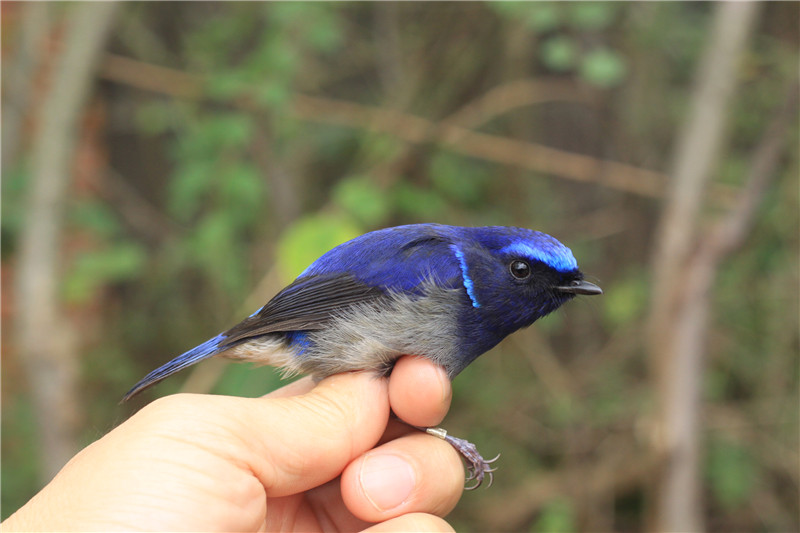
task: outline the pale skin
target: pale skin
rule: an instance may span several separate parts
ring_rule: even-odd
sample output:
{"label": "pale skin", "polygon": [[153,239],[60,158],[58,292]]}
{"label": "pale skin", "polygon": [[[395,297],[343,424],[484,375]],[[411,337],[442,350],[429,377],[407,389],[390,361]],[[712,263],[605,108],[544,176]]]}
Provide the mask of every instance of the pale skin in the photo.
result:
{"label": "pale skin", "polygon": [[390,408],[411,425],[437,426],[449,408],[452,388],[444,370],[424,359],[406,356],[399,360],[389,380],[367,373],[347,373],[328,378],[315,385],[308,377],[258,399],[219,396],[179,394],[154,401],[101,439],[79,452],[42,491],[3,523],[2,531],[150,531],[453,531],[443,519],[459,500],[464,484],[464,471],[459,456],[449,444],[390,419]]}

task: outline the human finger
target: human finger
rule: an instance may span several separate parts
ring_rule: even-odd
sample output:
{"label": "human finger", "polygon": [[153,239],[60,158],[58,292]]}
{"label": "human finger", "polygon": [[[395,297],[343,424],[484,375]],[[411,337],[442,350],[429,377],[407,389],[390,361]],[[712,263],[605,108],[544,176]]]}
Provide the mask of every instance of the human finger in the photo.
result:
{"label": "human finger", "polygon": [[405,533],[410,531],[419,532],[451,532],[455,531],[447,522],[438,516],[421,513],[414,513],[400,516],[372,526],[362,531],[372,533]]}
{"label": "human finger", "polygon": [[442,440],[419,432],[416,432],[383,444],[371,450],[351,463],[342,474],[341,482],[342,498],[348,509],[358,518],[370,522],[380,522],[406,513],[421,512],[444,516],[452,510],[462,494],[464,483],[464,470],[459,456],[451,446]]}
{"label": "human finger", "polygon": [[415,426],[428,427],[438,425],[446,414],[449,408],[452,396],[452,389],[450,381],[443,367],[437,365],[428,359],[415,356],[403,356],[396,363],[389,380],[389,397],[392,410],[400,419]]}
{"label": "human finger", "polygon": [[320,485],[336,477],[349,462],[374,446],[378,441],[386,427],[389,411],[386,379],[376,379],[373,374],[361,372],[335,375],[322,381],[308,393],[297,396],[256,399],[250,408],[232,413],[241,428],[241,438],[247,439],[249,454],[246,461],[265,488],[268,497],[282,496],[307,490]]}
{"label": "human finger", "polygon": [[261,398],[282,398],[301,395],[310,392],[316,385],[311,376],[307,376],[288,384],[265,395]]}

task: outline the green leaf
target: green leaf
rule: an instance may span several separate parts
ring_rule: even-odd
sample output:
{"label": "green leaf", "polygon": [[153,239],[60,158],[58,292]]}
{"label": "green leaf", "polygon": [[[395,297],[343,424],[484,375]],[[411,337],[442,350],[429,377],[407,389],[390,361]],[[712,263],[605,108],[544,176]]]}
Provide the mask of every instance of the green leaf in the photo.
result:
{"label": "green leaf", "polygon": [[567,533],[576,531],[575,511],[572,506],[568,501],[557,499],[545,506],[531,531],[545,533]]}
{"label": "green leaf", "polygon": [[227,167],[220,176],[217,185],[219,189],[219,209],[229,210],[237,226],[245,226],[249,223],[254,221],[254,217],[259,216],[264,200],[266,183],[255,166],[247,161],[237,160]]}
{"label": "green leaf", "polygon": [[267,36],[256,51],[249,56],[246,66],[254,83],[262,79],[274,80],[286,85],[291,81],[292,77],[300,63],[299,50],[293,46],[287,46],[287,39],[278,33]]}
{"label": "green leaf", "polygon": [[710,442],[709,451],[709,458],[707,466],[707,473],[714,496],[726,509],[732,509],[749,500],[757,477],[756,464],[749,450],[737,443],[725,440],[719,440]]}
{"label": "green leaf", "polygon": [[64,297],[68,302],[81,303],[90,299],[98,289],[109,283],[129,280],[139,275],[143,269],[147,259],[145,252],[139,245],[132,243],[119,243],[108,248],[87,252],[77,256],[64,281]]}
{"label": "green leaf", "polygon": [[181,159],[186,163],[177,168],[173,178],[168,182],[169,192],[169,211],[182,221],[186,221],[196,214],[202,205],[203,200],[211,188],[215,175],[213,162],[206,159]]}
{"label": "green leaf", "polygon": [[600,49],[591,52],[584,57],[580,66],[580,73],[583,79],[589,83],[598,87],[609,88],[617,85],[626,77],[626,67],[624,62],[620,55],[612,50],[604,49]]}
{"label": "green leaf", "polygon": [[223,150],[227,148],[244,148],[251,142],[253,131],[253,120],[249,114],[232,112],[210,114],[202,116],[188,128],[177,144],[175,150],[175,158],[181,161],[189,160],[194,161],[198,160],[217,161]]}
{"label": "green leaf", "polygon": [[311,46],[318,51],[329,54],[334,53],[340,48],[343,42],[343,34],[341,30],[341,21],[327,10],[321,13],[314,22],[308,29],[308,41]]}
{"label": "green leaf", "polygon": [[552,30],[561,23],[562,13],[560,6],[556,3],[552,2],[535,2],[497,1],[486,4],[497,13],[502,16],[514,21],[521,21],[528,27],[540,33]]}
{"label": "green leaf", "polygon": [[438,190],[447,196],[455,199],[467,205],[478,205],[483,199],[487,181],[487,174],[483,165],[446,152],[439,152],[432,158],[429,168],[429,173],[431,180]]}
{"label": "green leaf", "polygon": [[629,272],[626,276],[618,276],[613,286],[604,287],[605,292],[601,301],[605,309],[604,316],[611,328],[617,328],[630,323],[642,316],[646,309],[649,292],[648,281],[643,272]]}
{"label": "green leaf", "polygon": [[216,151],[224,147],[240,147],[249,144],[252,138],[253,130],[253,125],[252,120],[246,113],[225,113],[214,116],[207,120],[206,127],[208,128],[209,140],[215,145]]}
{"label": "green leaf", "polygon": [[308,10],[314,8],[314,5],[307,2],[297,1],[299,2],[276,2],[269,5],[269,19],[278,26],[286,26],[303,19],[308,16]]}
{"label": "green leaf", "polygon": [[158,135],[164,133],[170,129],[173,123],[173,113],[175,108],[173,104],[158,100],[158,101],[145,102],[137,106],[135,116],[136,125],[141,132],[147,135]]}
{"label": "green leaf", "polygon": [[558,427],[566,427],[574,423],[580,419],[581,412],[580,408],[571,397],[565,395],[554,398],[547,405],[547,414],[552,424]]}
{"label": "green leaf", "polygon": [[267,80],[259,85],[255,94],[259,102],[265,109],[280,108],[287,104],[291,97],[291,90],[288,84],[280,82],[276,80]]}
{"label": "green leaf", "polygon": [[385,220],[389,213],[389,203],[387,199],[387,195],[365,176],[353,176],[338,183],[333,192],[334,201],[366,227],[375,227]]}
{"label": "green leaf", "polygon": [[583,1],[581,2],[571,2],[566,4],[568,11],[568,20],[570,25],[578,30],[593,31],[603,30],[609,27],[614,20],[618,8],[617,4],[613,3],[593,1]]}
{"label": "green leaf", "polygon": [[392,196],[395,202],[395,206],[397,210],[410,216],[415,218],[432,220],[441,217],[446,208],[446,204],[439,194],[426,188],[421,188],[406,182],[400,182],[395,185]]}
{"label": "green leaf", "polygon": [[191,241],[194,254],[206,264],[213,267],[219,264],[217,259],[228,255],[233,251],[230,246],[234,239],[234,231],[235,225],[229,212],[222,211],[216,211],[200,220],[196,226]]}
{"label": "green leaf", "polygon": [[557,3],[551,2],[537,2],[535,3],[521,2],[526,8],[524,19],[528,27],[538,32],[543,33],[554,29],[562,23],[562,13],[561,8]]}
{"label": "green leaf", "polygon": [[109,209],[107,205],[95,200],[78,200],[69,212],[72,222],[81,228],[86,229],[98,235],[106,238],[110,238],[116,235],[120,231],[121,227],[116,215]]}
{"label": "green leaf", "polygon": [[238,73],[227,71],[221,69],[206,79],[204,86],[204,92],[210,97],[217,100],[224,101],[235,99],[248,91],[251,86],[248,80],[242,78]]}
{"label": "green leaf", "polygon": [[29,395],[20,394],[17,392],[11,401],[4,401],[1,432],[5,436],[2,443],[3,460],[7,466],[0,471],[3,489],[2,494],[3,520],[26,503],[29,498],[41,488],[37,481],[42,474],[41,458],[37,444],[41,438],[37,426],[38,416]]}
{"label": "green leaf", "polygon": [[376,161],[391,159],[397,154],[403,145],[396,138],[389,135],[381,134],[368,135],[364,140],[363,145],[364,157]]}
{"label": "green leaf", "polygon": [[577,54],[577,47],[573,39],[564,35],[560,35],[547,40],[542,44],[541,53],[542,60],[547,67],[555,71],[561,72],[569,70],[575,65]]}
{"label": "green leaf", "polygon": [[282,277],[287,282],[293,279],[304,270],[321,255],[336,246],[361,234],[363,231],[348,218],[337,214],[320,213],[299,219],[284,232],[278,244],[278,255],[277,264]]}
{"label": "green leaf", "polygon": [[195,230],[189,239],[190,250],[197,266],[207,274],[211,280],[219,284],[219,288],[232,294],[240,294],[245,288],[244,264],[240,259],[242,252],[241,238],[239,234],[236,215],[233,210],[217,210],[202,218],[195,226]]}

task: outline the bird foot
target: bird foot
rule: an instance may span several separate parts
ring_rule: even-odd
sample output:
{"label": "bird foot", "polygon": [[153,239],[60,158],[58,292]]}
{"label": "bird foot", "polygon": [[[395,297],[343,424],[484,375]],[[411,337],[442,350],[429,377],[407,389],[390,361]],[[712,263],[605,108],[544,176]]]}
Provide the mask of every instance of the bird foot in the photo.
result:
{"label": "bird foot", "polygon": [[476,446],[470,442],[447,434],[446,430],[439,428],[424,428],[425,432],[438,437],[449,443],[464,459],[467,465],[467,483],[474,480],[474,484],[466,486],[464,490],[473,490],[479,487],[488,475],[488,483],[487,488],[492,486],[493,480],[493,472],[497,469],[491,465],[499,458],[499,454],[491,460],[485,460],[478,451]]}

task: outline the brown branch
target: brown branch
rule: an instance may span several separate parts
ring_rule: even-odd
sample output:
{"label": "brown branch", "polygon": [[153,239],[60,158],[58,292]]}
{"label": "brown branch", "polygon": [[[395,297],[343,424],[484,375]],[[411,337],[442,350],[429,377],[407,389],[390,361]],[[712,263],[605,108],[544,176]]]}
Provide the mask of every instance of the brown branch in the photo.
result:
{"label": "brown branch", "polygon": [[713,249],[718,256],[717,262],[740,246],[748,235],[753,223],[755,212],[761,201],[765,191],[775,176],[775,171],[787,141],[786,132],[797,118],[799,85],[795,80],[789,84],[783,104],[776,112],[767,128],[763,137],[755,151],[749,168],[745,186],[740,190],[735,203],[727,216],[718,223],[701,246]]}
{"label": "brown branch", "polygon": [[441,146],[467,156],[537,172],[545,173],[576,181],[595,183],[626,192],[649,197],[659,197],[662,193],[665,180],[662,174],[628,165],[564,151],[537,144],[476,132],[457,126],[441,124],[401,112],[324,98],[295,95],[292,106],[295,116],[306,120],[339,125],[344,125],[395,136],[411,143],[435,142]]}
{"label": "brown branch", "polygon": [[202,97],[202,81],[200,77],[174,69],[163,67],[113,54],[105,54],[99,75],[108,80],[144,90],[186,99],[195,99]]}
{"label": "brown branch", "polygon": [[147,199],[116,170],[110,168],[107,174],[106,187],[99,188],[98,192],[107,202],[116,206],[118,211],[125,222],[145,240],[155,243],[171,238],[180,232],[178,226]]}
{"label": "brown branch", "polygon": [[590,92],[583,90],[574,83],[563,81],[518,80],[495,87],[483,95],[473,100],[443,120],[441,124],[473,129],[477,128],[498,116],[505,114],[517,109],[547,102],[581,102],[588,103],[594,100]]}
{"label": "brown branch", "polygon": [[[443,147],[467,156],[578,181],[597,184],[622,191],[647,197],[658,197],[663,194],[666,177],[661,173],[621,163],[568,152],[536,144],[473,131],[453,124],[451,119],[444,123],[439,123],[398,111],[331,99],[298,94],[293,97],[289,110],[296,117],[308,121],[346,126],[392,135],[407,142],[419,144],[433,141]],[[147,90],[182,98],[200,98],[202,94],[202,78],[174,70],[151,65],[108,53],[101,74],[108,80]],[[242,99],[235,104],[249,111],[254,109],[252,102]],[[730,191],[722,188],[715,194],[724,199],[730,197]],[[473,113],[464,111],[464,120]],[[520,98],[519,105],[526,102]],[[502,109],[508,113],[510,107]]]}

